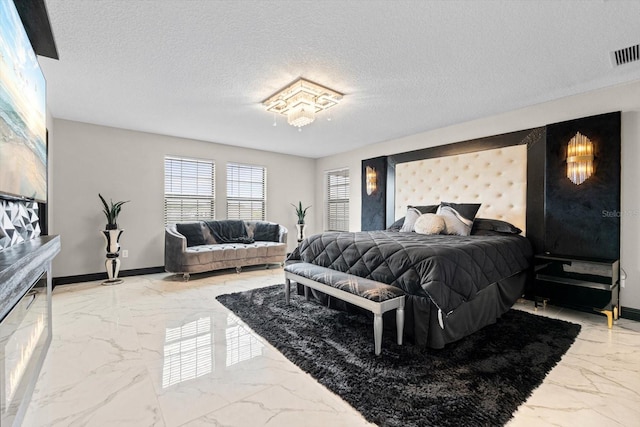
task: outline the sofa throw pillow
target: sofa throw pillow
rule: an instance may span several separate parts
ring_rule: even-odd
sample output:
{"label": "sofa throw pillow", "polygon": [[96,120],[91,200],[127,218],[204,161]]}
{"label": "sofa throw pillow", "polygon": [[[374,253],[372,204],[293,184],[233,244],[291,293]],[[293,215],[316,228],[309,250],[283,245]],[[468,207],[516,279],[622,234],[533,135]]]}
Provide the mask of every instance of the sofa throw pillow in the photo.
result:
{"label": "sofa throw pillow", "polygon": [[264,241],[279,242],[279,225],[267,222],[257,222],[254,229],[253,238],[256,241]]}
{"label": "sofa throw pillow", "polygon": [[445,229],[444,233],[450,235],[455,235],[466,236],[470,235],[471,227],[472,229],[473,219],[468,219],[451,206],[441,205],[438,210],[437,214],[443,217],[445,224]]}
{"label": "sofa throw pillow", "polygon": [[221,220],[219,221],[206,221],[205,223],[209,228],[213,236],[218,243],[253,243],[254,239],[248,237],[244,221],[240,220]]}
{"label": "sofa throw pillow", "polygon": [[417,209],[413,207],[408,207],[403,226],[400,230],[400,232],[413,232],[416,221],[422,213]]}
{"label": "sofa throw pillow", "polygon": [[443,217],[432,213],[422,214],[416,221],[415,224],[415,232],[421,234],[431,235],[438,234],[445,230],[445,222]]}
{"label": "sofa throw pillow", "polygon": [[522,230],[510,223],[505,221],[494,219],[479,218],[475,218],[472,228],[471,233],[473,235],[480,234],[479,231],[490,231],[507,234],[520,234]]}
{"label": "sofa throw pillow", "polygon": [[195,246],[204,245],[206,244],[203,233],[203,224],[200,222],[194,222],[190,223],[176,223],[176,230],[186,238],[187,242],[187,247]]}

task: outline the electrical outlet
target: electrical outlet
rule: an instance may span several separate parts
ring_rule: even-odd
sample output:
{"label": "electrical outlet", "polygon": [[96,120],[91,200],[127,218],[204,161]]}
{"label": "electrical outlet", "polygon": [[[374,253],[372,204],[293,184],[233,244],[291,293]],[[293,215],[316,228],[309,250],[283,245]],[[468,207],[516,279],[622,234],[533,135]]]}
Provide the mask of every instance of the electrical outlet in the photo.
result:
{"label": "electrical outlet", "polygon": [[124,258],[128,258],[128,250],[122,250],[122,257]]}

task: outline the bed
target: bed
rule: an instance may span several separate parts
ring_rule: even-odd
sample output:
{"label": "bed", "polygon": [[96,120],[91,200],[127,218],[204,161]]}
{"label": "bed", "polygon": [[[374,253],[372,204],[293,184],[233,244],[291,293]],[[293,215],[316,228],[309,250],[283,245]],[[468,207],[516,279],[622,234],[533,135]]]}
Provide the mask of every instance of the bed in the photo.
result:
{"label": "bed", "polygon": [[[533,253],[529,240],[518,233],[526,225],[526,143],[502,148],[398,164],[395,169],[395,195],[396,219],[408,212],[412,205],[424,208],[447,206],[446,200],[462,205],[474,203],[479,206],[473,217],[488,218],[480,229],[474,227],[469,235],[421,234],[396,227],[383,231],[355,232],[326,232],[305,238],[288,258],[288,262],[306,262],[399,287],[407,294],[405,330],[406,338],[418,345],[440,348],[496,321],[524,292]],[[491,224],[507,224],[512,231],[508,232]]]}
{"label": "bed", "polygon": [[329,232],[307,237],[290,256],[288,262],[302,261],[399,287],[407,294],[405,311],[406,315],[405,329],[409,338],[419,345],[427,345],[433,348],[440,348],[473,332],[488,323],[492,323],[512,306],[514,301],[522,295],[532,253],[530,244],[524,237],[517,235],[474,235],[470,236],[424,235],[413,232],[383,231],[367,232]]}

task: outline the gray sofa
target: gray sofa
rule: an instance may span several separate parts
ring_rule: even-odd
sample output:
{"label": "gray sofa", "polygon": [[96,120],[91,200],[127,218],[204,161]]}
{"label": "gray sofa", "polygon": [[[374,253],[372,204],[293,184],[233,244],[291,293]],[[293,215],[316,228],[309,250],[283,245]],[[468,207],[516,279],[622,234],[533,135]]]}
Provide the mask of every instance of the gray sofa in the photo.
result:
{"label": "gray sofa", "polygon": [[189,279],[190,274],[230,268],[235,268],[238,273],[243,266],[266,264],[283,264],[286,259],[288,230],[283,226],[275,223],[263,221],[220,220],[218,221],[202,221],[167,225],[165,231],[165,270],[171,273],[182,274],[185,280]]}

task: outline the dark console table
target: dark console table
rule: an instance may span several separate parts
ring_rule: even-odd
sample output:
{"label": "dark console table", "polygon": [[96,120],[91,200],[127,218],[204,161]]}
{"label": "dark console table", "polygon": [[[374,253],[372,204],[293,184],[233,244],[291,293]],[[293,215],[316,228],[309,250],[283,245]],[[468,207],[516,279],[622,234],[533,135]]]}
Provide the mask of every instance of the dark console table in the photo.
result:
{"label": "dark console table", "polygon": [[613,320],[617,320],[619,315],[619,260],[614,260],[591,258],[562,256],[546,254],[535,255],[535,279],[534,292],[537,298],[548,299],[552,301],[557,301],[561,304],[577,308],[589,308],[606,315],[609,329],[613,324]]}
{"label": "dark console table", "polygon": [[20,425],[31,398],[32,393],[51,341],[52,332],[51,294],[52,288],[51,264],[53,259],[60,250],[60,236],[42,236],[0,251],[0,426]]}

